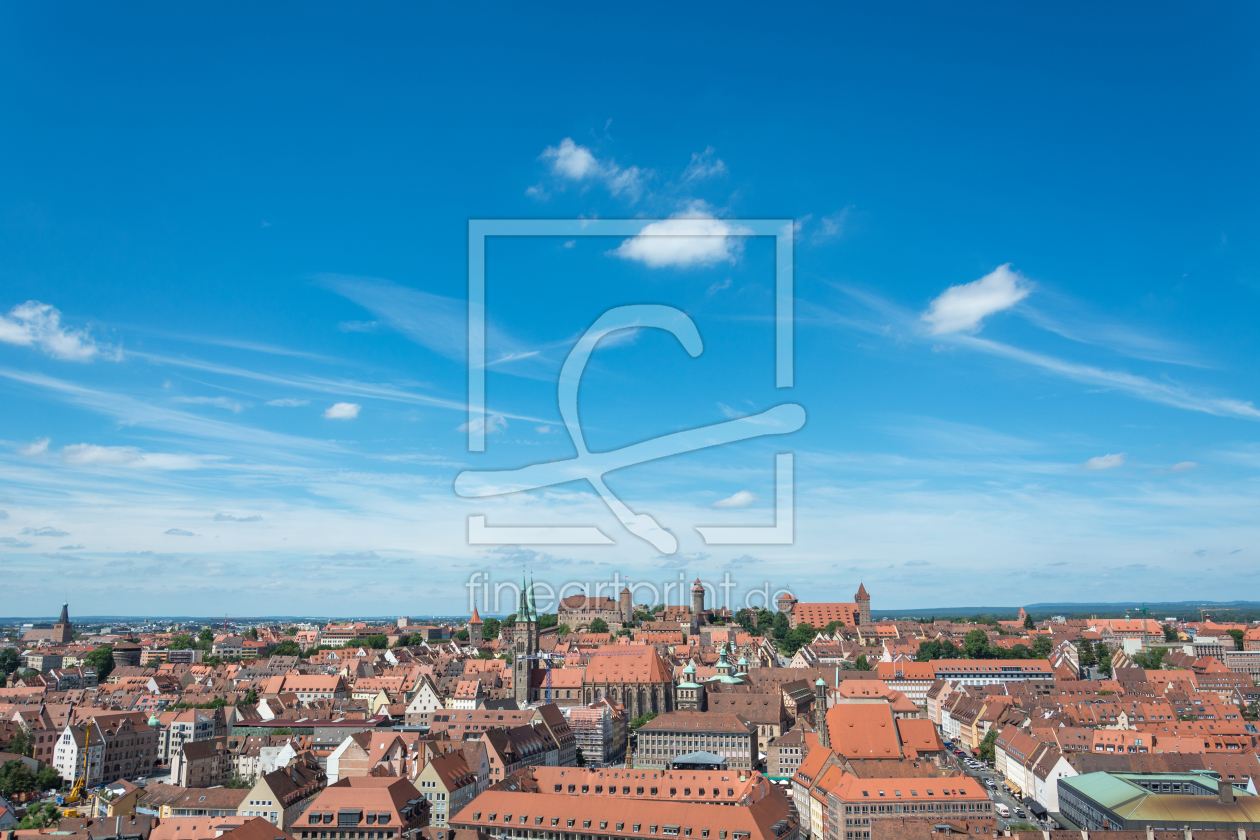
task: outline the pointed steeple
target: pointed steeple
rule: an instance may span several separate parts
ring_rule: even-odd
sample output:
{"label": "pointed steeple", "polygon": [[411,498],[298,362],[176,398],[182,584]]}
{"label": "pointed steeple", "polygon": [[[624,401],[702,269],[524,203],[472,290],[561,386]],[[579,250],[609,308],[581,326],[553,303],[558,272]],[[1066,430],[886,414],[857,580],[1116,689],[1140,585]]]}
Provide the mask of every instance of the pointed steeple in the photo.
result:
{"label": "pointed steeple", "polygon": [[856,594],[855,599],[859,601],[864,600],[869,600],[869,596],[867,592],[864,587],[864,584],[860,582],[859,589]]}
{"label": "pointed steeple", "polygon": [[67,625],[69,624],[68,611],[68,603],[64,601],[58,622],[58,624]]}
{"label": "pointed steeple", "polygon": [[481,624],[483,623],[480,617],[476,606],[474,604],[474,609],[469,623],[474,624]]}
{"label": "pointed steeple", "polygon": [[529,602],[530,620],[536,622],[538,619],[532,575],[532,572],[530,576],[529,595]]}

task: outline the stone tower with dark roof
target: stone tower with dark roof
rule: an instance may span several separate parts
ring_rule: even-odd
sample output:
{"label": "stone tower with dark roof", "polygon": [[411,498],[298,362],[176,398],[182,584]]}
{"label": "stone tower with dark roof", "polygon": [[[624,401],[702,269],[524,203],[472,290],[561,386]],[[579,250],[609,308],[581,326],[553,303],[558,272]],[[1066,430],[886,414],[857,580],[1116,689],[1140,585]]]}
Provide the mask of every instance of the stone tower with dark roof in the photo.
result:
{"label": "stone tower with dark roof", "polygon": [[697,578],[691,590],[692,600],[692,613],[699,618],[701,624],[705,623],[703,619],[705,610],[704,606],[705,598],[705,589],[699,578]]}
{"label": "stone tower with dark roof", "polygon": [[871,624],[870,609],[870,597],[864,587],[864,584],[860,582],[859,589],[855,595],[855,600],[859,609],[859,626],[867,626]]}
{"label": "stone tower with dark roof", "polygon": [[632,594],[627,583],[619,595],[619,606],[622,618],[622,622],[625,627],[633,626],[634,620],[632,601]]}

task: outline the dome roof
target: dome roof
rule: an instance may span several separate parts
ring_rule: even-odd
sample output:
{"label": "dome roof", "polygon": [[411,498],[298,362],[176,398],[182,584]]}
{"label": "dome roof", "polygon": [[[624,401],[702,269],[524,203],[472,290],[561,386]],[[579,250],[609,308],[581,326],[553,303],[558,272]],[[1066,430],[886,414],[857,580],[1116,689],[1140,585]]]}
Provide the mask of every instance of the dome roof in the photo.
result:
{"label": "dome roof", "polygon": [[160,727],[161,724],[158,716],[155,711],[151,715],[147,723],[148,726],[156,728],[156,727]]}

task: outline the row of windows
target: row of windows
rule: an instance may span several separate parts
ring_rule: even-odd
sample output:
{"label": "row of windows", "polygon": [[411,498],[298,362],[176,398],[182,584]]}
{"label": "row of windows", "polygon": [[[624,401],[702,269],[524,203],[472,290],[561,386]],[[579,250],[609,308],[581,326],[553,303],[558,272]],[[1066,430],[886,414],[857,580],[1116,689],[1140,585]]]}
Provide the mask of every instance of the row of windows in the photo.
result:
{"label": "row of windows", "polygon": [[[692,827],[648,825],[648,834],[652,835],[661,834],[665,836],[674,836],[693,837]],[[746,832],[736,831],[718,830],[716,834],[716,840],[742,840],[748,840],[750,835]],[[711,838],[711,829],[700,829],[697,836],[703,838]],[[518,825],[528,825],[530,819],[528,815],[520,815]],[[635,823],[630,830],[634,833],[642,833],[642,823]],[[545,817],[537,815],[532,822],[536,826],[543,825]],[[588,829],[592,828],[593,819],[584,819],[581,828]],[[550,826],[557,827],[560,823],[561,817],[550,817]],[[576,826],[577,818],[568,818],[565,827],[572,828]],[[599,822],[599,830],[609,830],[609,821],[603,820]],[[513,820],[513,814],[503,814],[503,823],[508,824]],[[615,830],[621,832],[625,830],[625,822],[617,822]],[[490,822],[496,822],[498,814],[491,812],[487,817]],[[473,821],[480,820],[482,812],[474,812]]]}
{"label": "row of windows", "polygon": [[963,802],[965,803],[916,803],[879,805],[845,806],[845,814],[879,814],[929,812],[990,811],[991,807],[990,803]]}
{"label": "row of windows", "polygon": [[391,840],[396,834],[392,831],[372,831],[368,832],[360,831],[322,831],[318,832],[310,831],[302,831],[300,840]]}
{"label": "row of windows", "polygon": [[[604,794],[604,785],[594,785],[594,794]],[[573,794],[577,792],[577,786],[570,783],[567,787],[567,793]],[[614,796],[617,792],[617,786],[609,784],[607,793]],[[621,791],[622,795],[630,795],[631,786],[622,786]],[[636,795],[644,796],[645,786],[636,786]],[[650,790],[650,796],[658,796],[659,787],[652,786]],[[590,785],[581,785],[581,793],[586,794],[590,792]],[[556,784],[553,791],[559,793],[564,792],[562,784]],[[669,796],[677,796],[677,788],[672,786],[669,790]],[[734,797],[734,788],[727,788],[726,796]],[[691,796],[691,787],[685,787],[683,796]],[[706,788],[698,788],[698,796],[705,796]],[[715,787],[712,791],[712,795],[719,796],[721,791]]]}

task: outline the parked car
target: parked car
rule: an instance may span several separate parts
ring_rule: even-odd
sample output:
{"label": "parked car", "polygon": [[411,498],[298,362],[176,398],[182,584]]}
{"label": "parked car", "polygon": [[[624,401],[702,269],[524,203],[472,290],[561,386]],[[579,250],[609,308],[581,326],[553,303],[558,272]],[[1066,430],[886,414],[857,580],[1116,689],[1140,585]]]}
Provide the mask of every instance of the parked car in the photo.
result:
{"label": "parked car", "polygon": [[1015,812],[1016,816],[1020,818],[1026,818],[1026,814],[1022,808],[1016,807]]}
{"label": "parked car", "polygon": [[995,781],[991,779],[986,781],[986,785],[991,789],[997,790],[996,789],[997,786]]}

